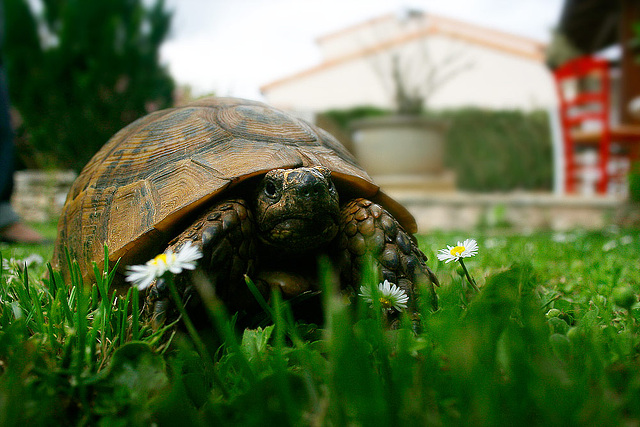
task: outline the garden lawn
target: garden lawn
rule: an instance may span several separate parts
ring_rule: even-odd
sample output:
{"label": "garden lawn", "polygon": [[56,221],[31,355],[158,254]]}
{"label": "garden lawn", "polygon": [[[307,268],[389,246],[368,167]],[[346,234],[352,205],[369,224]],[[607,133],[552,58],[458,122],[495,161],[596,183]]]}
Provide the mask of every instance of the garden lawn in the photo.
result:
{"label": "garden lawn", "polygon": [[[42,282],[47,266],[34,260],[25,274],[18,261],[36,251],[46,259],[51,247],[0,246],[4,260],[0,284],[0,425],[211,425],[523,425],[635,425],[640,423],[639,292],[640,233],[636,230],[610,228],[600,232],[536,233],[518,236],[494,229],[469,233],[436,233],[420,236],[420,244],[443,285],[438,289],[439,309],[433,312],[426,289],[419,305],[419,316],[402,315],[400,328],[389,330],[378,305],[373,308],[361,298],[346,299],[336,293],[327,267],[323,301],[326,319],[324,326],[297,323],[277,294],[271,297],[267,321],[260,328],[238,331],[217,299],[207,300],[210,317],[196,335],[170,328],[155,332],[139,321],[137,289],[123,296],[107,296],[110,277],[108,270],[93,287],[65,284],[54,271]],[[478,285],[479,293],[470,287],[458,262],[439,263],[435,252],[470,237],[478,240],[479,253],[463,261]]]}

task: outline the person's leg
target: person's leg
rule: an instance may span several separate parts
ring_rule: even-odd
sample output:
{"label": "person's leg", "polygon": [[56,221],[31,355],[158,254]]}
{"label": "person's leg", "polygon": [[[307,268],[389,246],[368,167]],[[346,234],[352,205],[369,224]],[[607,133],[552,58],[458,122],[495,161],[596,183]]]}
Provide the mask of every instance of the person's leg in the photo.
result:
{"label": "person's leg", "polygon": [[[14,136],[11,124],[6,79],[4,68],[0,65],[0,206],[4,206],[0,210],[0,228],[18,220],[15,214],[9,207],[5,209],[4,205],[9,205],[10,199],[13,189],[13,175],[14,169],[13,165],[14,157]],[[12,220],[10,222],[7,215],[10,215]]]}
{"label": "person's leg", "polygon": [[11,124],[10,115],[10,106],[5,73],[4,69],[0,64],[0,241],[4,241],[30,243],[37,243],[43,240],[42,236],[21,222],[19,217],[10,204],[10,199],[13,191],[14,155],[14,136]]}

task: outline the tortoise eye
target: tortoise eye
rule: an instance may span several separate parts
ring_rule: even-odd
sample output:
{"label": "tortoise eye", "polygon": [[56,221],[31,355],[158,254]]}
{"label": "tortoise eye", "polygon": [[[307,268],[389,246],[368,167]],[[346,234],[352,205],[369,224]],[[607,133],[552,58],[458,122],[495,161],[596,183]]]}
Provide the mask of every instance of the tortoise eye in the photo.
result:
{"label": "tortoise eye", "polygon": [[265,185],[264,190],[265,194],[269,197],[272,198],[276,197],[277,193],[277,189],[275,185],[272,181],[268,181]]}

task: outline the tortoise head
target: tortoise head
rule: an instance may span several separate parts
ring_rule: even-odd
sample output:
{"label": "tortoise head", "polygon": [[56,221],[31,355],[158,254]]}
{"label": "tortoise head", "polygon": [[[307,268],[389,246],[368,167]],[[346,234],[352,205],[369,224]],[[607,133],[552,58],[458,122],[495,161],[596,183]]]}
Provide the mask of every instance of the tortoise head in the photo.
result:
{"label": "tortoise head", "polygon": [[298,252],[317,248],[332,240],[337,235],[339,219],[339,201],[337,191],[331,179],[331,171],[323,167],[301,167],[293,169],[275,169],[268,172],[258,186],[255,201],[255,216],[259,236],[262,242],[286,252]]}

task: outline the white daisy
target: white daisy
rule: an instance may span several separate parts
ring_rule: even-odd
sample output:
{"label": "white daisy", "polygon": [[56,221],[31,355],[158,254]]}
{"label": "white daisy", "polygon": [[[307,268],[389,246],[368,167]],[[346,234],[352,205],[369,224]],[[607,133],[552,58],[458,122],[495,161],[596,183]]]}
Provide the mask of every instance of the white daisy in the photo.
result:
{"label": "white daisy", "polygon": [[447,245],[447,248],[439,250],[437,256],[438,260],[448,263],[452,261],[457,261],[462,258],[470,257],[475,256],[478,252],[478,246],[477,242],[473,239],[467,239],[463,242],[458,241],[456,246],[451,246]]}
{"label": "white daisy", "polygon": [[143,290],[152,284],[154,280],[162,276],[168,271],[174,274],[179,274],[184,270],[192,270],[196,268],[196,261],[203,256],[200,250],[190,242],[186,242],[175,254],[170,249],[148,261],[145,265],[138,265],[128,266],[125,280],[136,286],[139,290]]}
{"label": "white daisy", "polygon": [[[397,311],[401,311],[407,308],[407,303],[409,298],[404,290],[386,280],[378,285],[378,291],[376,296],[379,300],[383,309],[388,310],[396,309]],[[370,287],[361,286],[359,296],[363,297],[368,303],[373,303],[374,297],[372,294]]]}
{"label": "white daisy", "polygon": [[602,250],[606,252],[610,251],[614,249],[618,246],[618,244],[615,240],[611,240],[607,242],[602,246]]}
{"label": "white daisy", "polygon": [[[626,235],[620,238],[620,244],[625,245],[631,244],[633,241],[633,237],[628,235]],[[639,99],[640,101],[640,98],[638,98]]]}
{"label": "white daisy", "polygon": [[574,242],[578,239],[578,235],[574,232],[570,233],[565,233],[559,232],[553,234],[552,239],[554,242],[561,243],[569,243]]}

